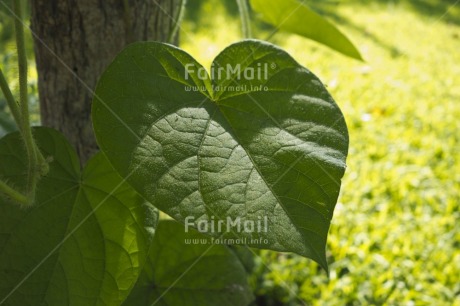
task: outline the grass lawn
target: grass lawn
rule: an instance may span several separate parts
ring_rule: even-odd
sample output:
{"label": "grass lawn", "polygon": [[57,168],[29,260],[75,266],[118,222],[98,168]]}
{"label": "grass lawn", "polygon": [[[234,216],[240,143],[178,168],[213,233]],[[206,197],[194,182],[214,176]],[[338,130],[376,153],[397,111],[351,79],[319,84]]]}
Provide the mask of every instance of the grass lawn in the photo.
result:
{"label": "grass lawn", "polygon": [[[278,305],[275,300],[290,305],[312,304],[317,305],[460,305],[460,161],[460,9],[460,5],[451,7],[454,1],[354,1],[350,0],[331,7],[331,17],[359,48],[367,62],[352,60],[300,37],[279,33],[274,36],[272,42],[280,45],[302,64],[319,76],[327,86],[344,112],[350,132],[350,147],[347,171],[331,228],[328,245],[330,269],[330,279],[314,263],[298,256],[261,251],[251,282],[259,294],[267,296],[266,305]],[[199,25],[187,20],[181,33],[181,47],[208,66],[214,57],[227,45],[240,39],[238,16],[223,14],[224,8],[219,1],[210,1],[192,14],[201,20]],[[257,32],[257,38],[264,38],[270,31],[266,29]]]}

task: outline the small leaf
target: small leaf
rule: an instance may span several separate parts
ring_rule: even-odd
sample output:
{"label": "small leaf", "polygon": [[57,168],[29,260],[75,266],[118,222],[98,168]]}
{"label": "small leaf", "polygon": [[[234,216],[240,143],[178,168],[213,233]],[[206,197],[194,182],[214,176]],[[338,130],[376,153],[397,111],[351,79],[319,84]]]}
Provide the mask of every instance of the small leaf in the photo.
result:
{"label": "small leaf", "polygon": [[251,5],[254,10],[262,15],[263,20],[275,26],[276,28],[297,34],[313,40],[329,47],[343,54],[362,61],[362,57],[358,50],[348,38],[337,28],[333,24],[311,9],[303,1],[297,0],[250,0]]}
{"label": "small leaf", "polygon": [[207,237],[193,230],[186,233],[183,225],[171,220],[159,222],[151,249],[149,258],[137,283],[124,305],[128,306],[147,305],[170,305],[205,306],[226,305],[230,306],[237,305],[247,305],[252,301],[253,297],[247,282],[247,276],[244,268],[236,255],[227,246],[211,244]]}
{"label": "small leaf", "polygon": [[[99,153],[90,160],[81,174],[76,154],[62,135],[55,131],[47,128],[35,128],[34,134],[44,155],[52,157],[49,174],[41,180],[38,187],[37,204],[27,211],[0,199],[0,304],[15,305],[118,305],[124,300],[135,283],[147,256],[157,218],[152,206],[148,204],[128,185],[114,171],[103,154]],[[19,188],[24,184],[27,162],[19,133],[12,133],[0,140],[0,172],[10,183]]]}
{"label": "small leaf", "polygon": [[[180,222],[198,227],[200,222],[209,224],[207,233],[215,237],[242,238],[235,243],[261,248],[294,252],[313,259],[327,269],[325,250],[327,234],[340,188],[340,180],[344,173],[348,144],[347,128],[342,113],[318,78],[291,58],[286,52],[270,44],[250,40],[231,45],[215,58],[212,81],[199,63],[183,51],[170,45],[154,42],[134,43],[120,53],[101,78],[97,87],[92,113],[95,132],[99,144],[116,170],[141,194],[154,205]],[[211,224],[225,224],[223,229],[210,232]]]}

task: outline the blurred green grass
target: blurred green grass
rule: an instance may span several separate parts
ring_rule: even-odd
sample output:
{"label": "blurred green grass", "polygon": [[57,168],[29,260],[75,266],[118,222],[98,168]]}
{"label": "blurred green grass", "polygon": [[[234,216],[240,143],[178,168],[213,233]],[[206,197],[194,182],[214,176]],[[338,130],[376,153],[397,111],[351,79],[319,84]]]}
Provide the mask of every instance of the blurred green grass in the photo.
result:
{"label": "blurred green grass", "polygon": [[[322,79],[342,109],[348,124],[350,136],[348,167],[330,231],[328,244],[330,279],[312,262],[295,255],[261,251],[256,270],[250,281],[257,290],[259,305],[460,305],[460,161],[460,5],[452,6],[455,1],[355,1],[350,0],[324,6],[324,10],[357,45],[367,62],[357,62],[297,36],[279,33],[272,39]],[[227,45],[240,39],[239,19],[233,14],[226,14],[225,8],[217,1],[211,0],[203,3],[194,18],[200,17],[200,22],[187,18],[181,33],[181,47],[208,66],[214,57]],[[257,38],[264,38],[271,32],[268,28],[257,32]]]}

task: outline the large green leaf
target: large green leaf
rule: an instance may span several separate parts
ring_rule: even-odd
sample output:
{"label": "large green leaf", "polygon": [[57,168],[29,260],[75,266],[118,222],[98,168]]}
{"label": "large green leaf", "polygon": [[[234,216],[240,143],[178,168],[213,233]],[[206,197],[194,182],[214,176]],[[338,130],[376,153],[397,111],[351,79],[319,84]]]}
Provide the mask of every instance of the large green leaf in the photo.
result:
{"label": "large green leaf", "polygon": [[[99,153],[90,160],[81,175],[76,154],[64,138],[56,131],[45,128],[36,128],[34,133],[40,147],[44,154],[53,158],[48,175],[41,180],[38,187],[37,202],[33,208],[24,210],[4,200],[0,200],[0,304],[11,305],[118,305],[124,300],[135,283],[147,256],[157,218],[156,212],[130,187],[119,176],[112,168],[103,154]],[[27,163],[19,133],[6,135],[0,142],[0,174],[19,189],[25,181],[24,175]]]}
{"label": "large green leaf", "polygon": [[156,232],[148,261],[132,292],[123,305],[129,306],[148,305],[183,305],[192,306],[239,305],[243,306],[249,304],[253,297],[247,282],[247,276],[244,268],[235,253],[225,246],[208,244],[209,240],[201,234],[193,230],[185,233],[183,225],[171,220],[160,221]]}
{"label": "large green leaf", "polygon": [[308,7],[303,1],[297,0],[250,0],[251,6],[256,12],[260,13],[265,21],[275,26],[276,28],[297,34],[313,40],[325,45],[343,54],[356,59],[362,60],[361,54],[349,39],[336,27],[326,19]]}
{"label": "large green leaf", "polygon": [[[340,110],[317,77],[300,65],[285,52],[271,44],[250,40],[234,44],[225,49],[213,62],[215,80],[211,81],[200,64],[182,50],[169,45],[153,42],[134,43],[120,53],[102,76],[97,87],[92,113],[95,132],[99,144],[116,170],[141,194],[154,205],[179,221],[199,225],[198,221],[216,224],[225,220],[247,222],[246,232],[236,226],[222,227],[209,235],[226,238],[246,238],[237,242],[260,248],[294,252],[312,258],[326,268],[325,249],[327,234],[340,187],[340,180],[344,173],[348,144],[347,128]],[[249,76],[251,70],[246,68],[260,69],[261,78],[245,79],[243,71]],[[241,73],[232,72],[236,65],[240,65]],[[227,72],[217,68],[232,66]],[[250,221],[257,227],[251,232]]]}

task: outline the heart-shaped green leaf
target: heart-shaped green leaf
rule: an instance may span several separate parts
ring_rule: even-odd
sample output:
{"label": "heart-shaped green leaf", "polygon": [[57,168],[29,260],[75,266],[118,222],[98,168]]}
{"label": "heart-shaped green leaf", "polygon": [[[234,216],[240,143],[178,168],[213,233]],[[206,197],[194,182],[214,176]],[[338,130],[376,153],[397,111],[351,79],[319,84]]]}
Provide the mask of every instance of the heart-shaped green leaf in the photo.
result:
{"label": "heart-shaped green leaf", "polygon": [[323,17],[311,9],[306,5],[304,0],[250,0],[251,5],[254,10],[262,14],[262,18],[267,22],[275,26],[276,28],[300,35],[313,40],[331,48],[343,54],[359,60],[363,60],[361,54],[351,41],[333,24]]}
{"label": "heart-shaped green leaf", "polygon": [[187,306],[248,305],[253,297],[247,281],[247,277],[244,267],[235,253],[225,246],[208,244],[209,240],[201,234],[193,230],[185,233],[183,225],[171,220],[166,220],[159,223],[151,249],[149,258],[133,290],[124,305],[128,306],[149,305],[167,306],[184,305],[185,300]]}
{"label": "heart-shaped green leaf", "polygon": [[100,79],[93,104],[93,122],[98,143],[114,167],[137,191],[158,208],[187,225],[191,224],[215,237],[228,238],[244,238],[235,242],[261,248],[294,252],[312,258],[326,268],[325,247],[328,230],[340,188],[340,180],[344,173],[348,144],[347,128],[342,113],[318,78],[280,49],[264,42],[250,40],[230,45],[213,62],[212,81],[202,66],[184,51],[169,45],[153,42],[134,43],[119,54]]}
{"label": "heart-shaped green leaf", "polygon": [[[37,202],[31,209],[26,210],[0,199],[0,304],[13,305],[120,305],[134,285],[147,257],[158,215],[151,205],[145,202],[113,169],[103,154],[99,153],[90,160],[81,174],[76,154],[62,135],[55,131],[47,128],[36,128],[34,133],[40,148],[45,155],[53,158],[48,175],[41,180],[38,187]],[[11,184],[19,189],[26,181],[25,177],[27,161],[19,133],[12,133],[0,140],[0,174]]]}

